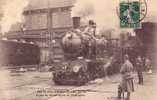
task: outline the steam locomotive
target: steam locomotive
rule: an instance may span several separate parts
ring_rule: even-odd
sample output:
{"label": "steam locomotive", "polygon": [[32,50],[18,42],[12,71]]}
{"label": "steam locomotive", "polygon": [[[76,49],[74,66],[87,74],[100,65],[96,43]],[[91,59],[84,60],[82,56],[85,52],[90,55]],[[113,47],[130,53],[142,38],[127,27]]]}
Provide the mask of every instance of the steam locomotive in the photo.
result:
{"label": "steam locomotive", "polygon": [[139,43],[138,38],[130,36],[126,34],[126,36],[123,34],[119,39],[115,38],[111,38],[111,37],[107,38],[102,35],[101,37],[91,37],[86,35],[76,30],[80,28],[80,18],[78,17],[74,17],[73,20],[73,26],[74,30],[68,32],[62,37],[61,41],[61,45],[64,52],[64,60],[55,64],[55,68],[59,68],[53,72],[53,79],[55,83],[55,84],[62,85],[83,85],[92,80],[94,80],[98,78],[101,78],[105,76],[105,71],[109,74],[113,74],[119,72],[121,64],[123,63],[125,54],[128,54],[132,63],[134,64],[135,60],[139,53],[141,45],[140,47]]}
{"label": "steam locomotive", "polygon": [[[64,54],[65,60],[62,62],[58,63],[57,62],[55,66],[61,69],[59,69],[53,72],[53,79],[55,83],[55,84],[62,85],[83,85],[90,81],[95,79],[97,78],[101,78],[105,76],[104,71],[108,69],[103,68],[105,67],[104,66],[108,67],[111,66],[113,67],[115,63],[117,63],[116,68],[120,68],[118,66],[119,62],[117,61],[121,59],[116,59],[116,57],[120,57],[118,51],[117,53],[118,55],[114,54],[114,52],[116,51],[111,51],[110,47],[112,47],[112,50],[113,50],[113,45],[109,45],[107,41],[102,37],[102,38],[95,39],[91,38],[82,37],[76,32],[68,32],[63,36],[61,44],[62,44],[62,49],[64,50]],[[107,40],[111,42],[113,41],[111,40]],[[112,59],[109,58],[113,57],[112,58]],[[112,67],[111,70],[113,70]]]}

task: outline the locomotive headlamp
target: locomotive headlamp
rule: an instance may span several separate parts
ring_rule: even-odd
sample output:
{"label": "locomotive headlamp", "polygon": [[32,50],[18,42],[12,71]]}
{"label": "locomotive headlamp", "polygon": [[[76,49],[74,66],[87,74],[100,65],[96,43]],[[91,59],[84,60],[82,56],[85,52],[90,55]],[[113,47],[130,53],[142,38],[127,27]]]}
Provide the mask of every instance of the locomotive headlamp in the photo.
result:
{"label": "locomotive headlamp", "polygon": [[76,65],[73,67],[73,72],[78,73],[76,72],[80,72],[79,71],[81,67],[82,66]]}
{"label": "locomotive headlamp", "polygon": [[82,60],[84,58],[81,56],[79,57],[77,57],[77,59]]}
{"label": "locomotive headlamp", "polygon": [[62,66],[63,71],[64,70],[68,69],[67,68],[66,64],[65,66]]}

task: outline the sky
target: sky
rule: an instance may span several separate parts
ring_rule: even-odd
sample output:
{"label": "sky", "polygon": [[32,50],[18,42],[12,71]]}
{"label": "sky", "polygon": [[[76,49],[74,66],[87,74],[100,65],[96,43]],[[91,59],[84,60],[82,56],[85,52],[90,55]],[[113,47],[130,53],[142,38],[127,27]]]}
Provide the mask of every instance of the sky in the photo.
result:
{"label": "sky", "polygon": [[[113,28],[118,27],[119,23],[119,21],[116,10],[116,7],[118,7],[119,1],[123,1],[121,0],[77,0],[77,1],[74,8],[72,10],[72,16],[77,15],[77,12],[80,12],[84,14],[84,16],[87,16],[89,14],[88,18],[92,18],[95,19],[95,20],[99,26],[102,26],[108,28]],[[2,17],[0,23],[3,28],[3,30],[4,32],[9,30],[11,25],[16,23],[17,22],[22,22],[22,15],[23,8],[27,6],[28,0],[0,0],[0,13],[4,14],[4,17],[2,21]],[[146,20],[148,19],[149,20],[157,22],[157,0],[146,0],[148,4],[148,12]],[[89,13],[86,13],[87,12]]]}
{"label": "sky", "polygon": [[24,8],[28,5],[29,1],[27,0],[3,0],[3,1],[1,0],[0,4],[1,10],[0,10],[3,15],[1,18],[0,22],[1,30],[2,34],[4,34],[10,30],[12,25],[20,22],[23,22],[23,15],[22,15]]}
{"label": "sky", "polygon": [[[157,0],[147,0],[148,2],[148,15],[147,13],[148,17],[153,17],[153,21],[154,20],[157,22]],[[154,17],[155,17],[156,18],[154,18]]]}

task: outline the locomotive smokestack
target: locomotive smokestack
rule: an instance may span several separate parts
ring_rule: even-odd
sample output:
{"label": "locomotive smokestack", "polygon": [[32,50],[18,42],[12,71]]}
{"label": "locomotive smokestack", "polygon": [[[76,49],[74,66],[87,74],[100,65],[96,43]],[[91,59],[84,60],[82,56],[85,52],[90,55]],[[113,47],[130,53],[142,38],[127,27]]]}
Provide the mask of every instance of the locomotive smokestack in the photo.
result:
{"label": "locomotive smokestack", "polygon": [[80,27],[80,17],[72,17],[73,23],[73,28],[75,29]]}

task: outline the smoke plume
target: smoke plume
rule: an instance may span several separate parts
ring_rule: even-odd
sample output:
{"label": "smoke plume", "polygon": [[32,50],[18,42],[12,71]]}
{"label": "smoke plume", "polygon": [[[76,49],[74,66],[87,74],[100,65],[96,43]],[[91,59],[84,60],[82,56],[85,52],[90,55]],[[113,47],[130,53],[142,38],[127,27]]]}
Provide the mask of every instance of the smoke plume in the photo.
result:
{"label": "smoke plume", "polygon": [[119,0],[76,0],[76,2],[72,10],[72,16],[78,16],[82,17],[84,21],[87,21],[88,19],[92,19],[96,22],[99,27],[108,28],[106,29],[111,28],[118,28],[119,26],[119,20],[116,10],[116,8],[118,5]]}
{"label": "smoke plume", "polygon": [[28,5],[29,1],[30,0],[4,0],[6,1],[2,3],[1,6],[2,15],[3,15],[0,22],[1,30],[2,34],[3,34],[9,31],[12,25],[17,23],[18,21],[19,23],[23,21],[23,14],[22,14],[25,7]]}

